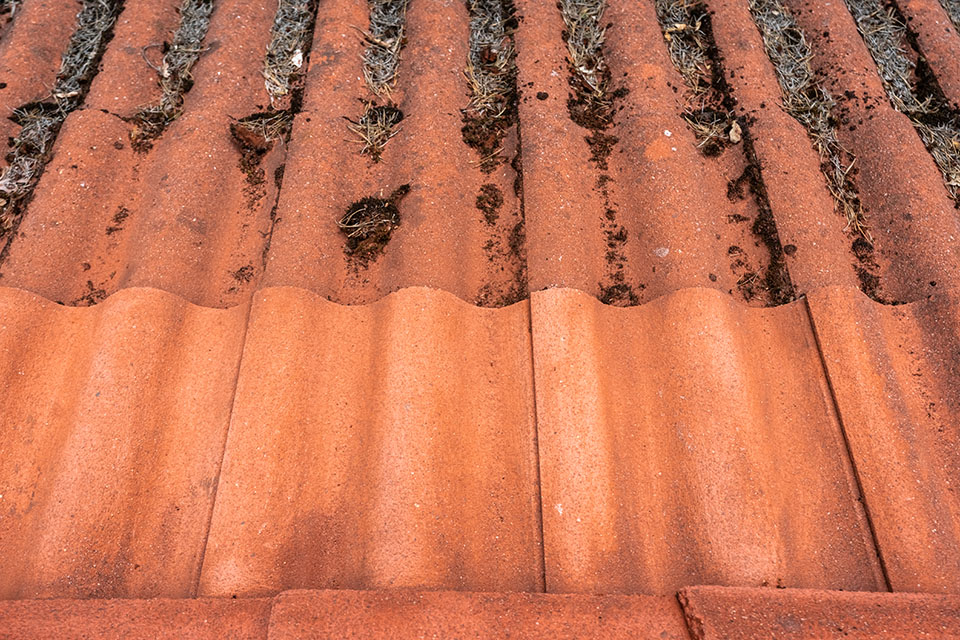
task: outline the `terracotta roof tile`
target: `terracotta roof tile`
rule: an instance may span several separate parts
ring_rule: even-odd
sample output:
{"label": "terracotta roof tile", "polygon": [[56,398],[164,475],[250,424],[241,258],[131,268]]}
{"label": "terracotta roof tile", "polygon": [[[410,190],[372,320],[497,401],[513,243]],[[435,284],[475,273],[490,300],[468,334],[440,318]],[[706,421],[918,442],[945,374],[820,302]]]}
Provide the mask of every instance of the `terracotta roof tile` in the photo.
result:
{"label": "terracotta roof tile", "polygon": [[742,589],[707,587],[694,587],[680,592],[680,598],[694,640],[732,640],[762,638],[800,639],[827,638],[848,638],[859,640],[930,638],[960,638],[960,598],[928,595],[846,593],[805,590]]}
{"label": "terracotta roof tile", "polygon": [[54,638],[62,640],[171,640],[188,638],[198,640],[229,638],[239,640],[266,639],[272,602],[267,599],[203,599],[185,600],[152,599],[148,600],[32,600],[0,602],[0,636],[7,640]]}
{"label": "terracotta roof tile", "polygon": [[[732,637],[830,633],[956,634],[955,600],[928,594],[960,593],[960,433],[960,265],[956,192],[943,171],[959,132],[960,64],[956,0],[737,0],[606,2],[603,14],[531,0],[403,1],[327,0],[213,0],[209,28],[161,133],[148,139],[141,111],[161,99],[161,59],[185,9],[182,0],[0,1],[0,111],[37,103],[30,128],[0,117],[10,150],[0,169],[0,373],[0,635],[215,633],[273,634],[406,631],[483,636],[505,623],[520,635],[631,633]],[[93,38],[78,90],[52,95],[83,6],[105,8],[110,28]],[[404,118],[375,162],[352,128],[371,107],[400,110]],[[373,252],[357,252],[339,224],[345,213],[395,213]],[[400,50],[396,76],[380,91],[365,78],[364,48],[392,48]],[[368,34],[372,9],[402,13],[403,33]],[[283,94],[266,64],[285,50],[290,89]],[[493,74],[498,83],[486,120],[477,120],[479,93]],[[922,596],[809,592],[805,588],[928,593]],[[266,116],[280,124],[261,140],[247,126]],[[334,589],[232,603],[210,597],[274,597],[289,589]],[[134,601],[18,601],[27,598],[139,598]],[[939,126],[943,147],[931,153],[928,126]],[[784,66],[783,37],[796,59]]]}
{"label": "terracotta roof tile", "polygon": [[194,307],[169,294],[152,290],[124,290],[93,309],[67,309],[18,290],[0,289],[0,369],[6,382],[0,428],[0,486],[2,490],[0,597],[184,597],[194,594],[227,429],[244,328],[245,309],[222,311]]}
{"label": "terracotta roof tile", "polygon": [[502,637],[569,639],[589,637],[670,640],[683,640],[688,638],[678,602],[672,597],[557,595],[512,593],[506,594],[441,592],[415,592],[398,590],[373,592],[347,591],[292,591],[276,597],[271,618],[270,639],[282,640],[292,638],[394,638],[398,640],[433,637],[464,639]]}
{"label": "terracotta roof tile", "polygon": [[543,584],[528,313],[525,303],[492,312],[468,305],[446,294],[424,289],[406,289],[370,306],[345,308],[298,289],[278,288],[258,293],[253,307],[200,588],[203,595],[275,593],[288,588],[432,587],[477,590],[541,590]]}
{"label": "terracotta roof tile", "polygon": [[534,293],[532,310],[540,456],[542,471],[547,591],[670,593],[686,584],[707,583],[876,590],[885,588],[868,527],[860,504],[813,336],[802,302],[767,310],[748,309],[715,291],[684,290],[635,309],[621,310],[604,306],[585,294],[568,291]]}
{"label": "terracotta roof tile", "polygon": [[960,588],[960,504],[954,486],[960,470],[960,435],[957,428],[960,403],[957,386],[960,346],[957,298],[947,296],[893,308],[872,303],[858,292],[841,289],[829,289],[811,294],[809,303],[851,450],[892,589],[899,591],[959,592]]}

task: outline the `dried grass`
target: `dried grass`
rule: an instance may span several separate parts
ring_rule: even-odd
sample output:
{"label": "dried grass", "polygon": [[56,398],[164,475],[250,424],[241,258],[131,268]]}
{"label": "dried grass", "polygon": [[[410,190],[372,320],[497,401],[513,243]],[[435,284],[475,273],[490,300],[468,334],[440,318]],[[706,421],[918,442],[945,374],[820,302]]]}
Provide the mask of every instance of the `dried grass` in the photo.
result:
{"label": "dried grass", "polygon": [[364,79],[373,93],[380,96],[388,96],[395,84],[399,66],[400,53],[405,41],[405,23],[408,0],[369,0],[368,4],[370,12],[369,29],[362,34],[367,46],[362,54]]}
{"label": "dried grass", "polygon": [[162,94],[159,103],[141,109],[135,118],[137,127],[132,136],[134,145],[142,147],[150,140],[158,137],[169,124],[181,114],[184,94],[192,87],[193,81],[190,70],[204,50],[202,44],[207,32],[213,9],[213,0],[184,0],[180,10],[180,23],[172,41],[163,45],[164,55],[159,66],[150,65],[157,71]]}
{"label": "dried grass", "polygon": [[606,7],[606,0],[560,0],[559,5],[567,31],[566,38],[569,60],[575,74],[591,92],[595,101],[606,101],[609,88],[609,73],[604,56],[603,47],[607,28],[601,24]]}
{"label": "dried grass", "polygon": [[21,125],[21,131],[14,140],[12,152],[8,155],[10,164],[0,176],[0,236],[6,235],[15,227],[22,213],[20,205],[29,197],[44,167],[61,126],[69,113],[81,105],[91,80],[96,73],[98,63],[117,17],[122,7],[122,0],[85,0],[76,19],[76,28],[62,57],[61,66],[48,100],[24,106],[14,111],[14,120]]}
{"label": "dried grass", "polygon": [[301,73],[312,33],[315,0],[279,0],[265,59],[263,74],[266,88],[271,100],[271,104],[291,93]]}
{"label": "dried grass", "polygon": [[734,123],[732,116],[723,106],[723,97],[714,87],[714,69],[709,50],[711,45],[706,29],[708,19],[705,4],[700,0],[656,0],[655,7],[658,19],[672,62],[682,77],[687,90],[683,117],[693,131],[698,141],[698,147],[709,153],[718,153],[729,140]]}
{"label": "dried grass", "polygon": [[475,116],[496,119],[505,118],[512,107],[516,96],[516,55],[510,26],[514,18],[510,8],[501,0],[469,0],[470,24],[469,51],[465,75],[470,85],[471,95],[468,112]]}
{"label": "dried grass", "polygon": [[851,174],[856,158],[839,143],[832,113],[837,104],[816,78],[810,64],[812,53],[803,33],[792,16],[779,0],[750,0],[749,7],[763,40],[767,54],[773,64],[782,93],[784,110],[804,126],[821,159],[821,170],[838,208],[847,219],[847,227],[872,242],[864,217],[861,203]]}
{"label": "dried grass", "polygon": [[372,102],[366,102],[364,111],[358,120],[354,121],[347,118],[348,128],[358,136],[364,145],[359,153],[370,155],[375,161],[379,161],[382,151],[389,140],[399,132],[399,124],[403,118],[402,112],[393,105],[382,105],[378,106]]}

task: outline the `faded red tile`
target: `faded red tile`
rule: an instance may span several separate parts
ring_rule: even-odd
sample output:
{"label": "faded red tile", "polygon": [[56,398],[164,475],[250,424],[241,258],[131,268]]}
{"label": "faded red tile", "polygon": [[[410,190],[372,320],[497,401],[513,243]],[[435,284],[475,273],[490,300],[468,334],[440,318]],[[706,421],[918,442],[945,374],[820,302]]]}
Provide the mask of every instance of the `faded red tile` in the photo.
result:
{"label": "faded red tile", "polygon": [[127,289],[92,309],[67,309],[20,291],[0,288],[0,371],[5,382],[0,436],[0,598],[65,597],[182,597],[194,594],[227,429],[246,315],[245,308],[223,311],[197,308],[163,291]]}
{"label": "faded red tile", "polygon": [[931,638],[960,638],[960,598],[931,595],[854,593],[805,590],[755,589],[711,587],[693,587],[681,591],[680,598],[694,640],[752,640],[758,638],[776,638],[786,640],[841,638],[860,640]]}
{"label": "faded red tile", "polygon": [[408,288],[370,306],[345,308],[302,290],[278,287],[257,293],[251,315],[230,432],[200,584],[201,595],[268,594],[291,588],[429,588],[537,591],[543,589],[528,310],[526,303],[499,310],[478,309],[442,292]]}
{"label": "faded red tile", "polygon": [[512,593],[473,593],[397,591],[291,591],[276,597],[270,624],[270,639],[302,638],[306,639],[389,638],[399,640],[419,638],[539,638],[560,640],[591,637],[617,639],[682,640],[688,637],[678,603],[673,597],[563,595]]}
{"label": "faded red tile", "polygon": [[547,590],[561,592],[623,592],[667,595],[688,584],[807,587],[877,590],[885,587],[851,472],[814,338],[802,303],[766,310],[748,308],[715,291],[683,290],[636,309],[613,309],[577,291],[536,292],[531,300],[542,489]]}
{"label": "faded red tile", "polygon": [[876,304],[853,290],[829,289],[810,294],[809,303],[830,379],[890,583],[894,591],[960,592],[960,503],[955,486],[960,475],[960,314],[956,296],[944,296],[903,306],[891,307]]}
{"label": "faded red tile", "polygon": [[0,636],[6,640],[45,640],[51,638],[62,640],[112,639],[123,640],[208,639],[267,640],[271,601],[264,599],[212,599],[170,600],[153,600],[29,600],[0,602]]}

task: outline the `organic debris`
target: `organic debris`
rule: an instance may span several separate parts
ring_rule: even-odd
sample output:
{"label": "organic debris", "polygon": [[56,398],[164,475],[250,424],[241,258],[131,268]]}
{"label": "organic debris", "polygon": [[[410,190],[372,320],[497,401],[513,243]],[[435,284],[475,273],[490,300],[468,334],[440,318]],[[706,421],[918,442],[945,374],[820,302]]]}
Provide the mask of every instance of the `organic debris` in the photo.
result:
{"label": "organic debris", "polygon": [[960,30],[960,0],[940,0],[943,7],[949,16],[954,25],[957,30]]}
{"label": "organic debris", "polygon": [[0,16],[6,16],[6,20],[8,21],[12,20],[19,6],[22,2],[22,0],[0,0]]}
{"label": "organic debris", "polygon": [[265,181],[264,172],[260,165],[262,158],[273,146],[276,141],[288,139],[293,117],[289,110],[279,111],[267,110],[231,122],[230,129],[233,139],[241,151],[240,168],[246,174],[249,187],[248,195],[253,202],[262,194],[258,189]]}
{"label": "organic debris", "polygon": [[405,43],[404,31],[408,0],[369,0],[370,17],[369,30],[362,35],[367,45],[362,55],[364,78],[371,91],[376,95],[385,96],[389,94],[395,83],[399,65],[400,53]]}
{"label": "organic debris", "polygon": [[22,127],[20,133],[13,141],[12,150],[7,156],[8,166],[0,176],[0,237],[8,235],[17,225],[22,215],[23,205],[30,195],[48,159],[54,142],[67,115],[81,105],[94,75],[106,44],[112,35],[112,29],[123,5],[123,0],[85,0],[77,17],[76,28],[62,57],[60,69],[48,100],[22,106],[14,111],[13,120]]}
{"label": "organic debris", "polygon": [[337,224],[340,229],[347,237],[346,253],[358,262],[358,266],[366,266],[380,255],[389,241],[393,231],[400,222],[399,202],[410,192],[410,185],[403,185],[395,190],[388,198],[376,197],[367,197],[352,204]]}
{"label": "organic debris", "polygon": [[833,111],[836,105],[831,95],[824,89],[811,68],[812,52],[794,18],[779,0],[750,0],[749,7],[762,37],[767,54],[773,64],[782,93],[784,110],[804,126],[821,160],[820,168],[838,208],[846,218],[848,228],[859,234],[872,244],[872,239],[866,226],[861,203],[854,180],[855,157],[839,143]]}
{"label": "organic debris", "polygon": [[718,66],[713,63],[712,40],[710,29],[710,18],[703,0],[656,0],[655,7],[672,62],[682,77],[686,86],[685,105],[682,116],[693,131],[698,141],[698,146],[706,156],[719,155],[727,144],[739,141],[741,132],[729,109],[725,107],[723,94],[721,90]]}
{"label": "organic debris", "polygon": [[464,74],[470,84],[470,101],[463,113],[462,135],[465,142],[479,153],[481,170],[489,172],[506,160],[499,155],[506,132],[517,119],[516,53],[513,38],[516,22],[512,4],[501,0],[468,0],[470,19],[469,53]]}
{"label": "organic debris", "polygon": [[267,91],[272,105],[292,94],[302,83],[302,70],[312,39],[315,18],[316,0],[279,0],[265,59],[263,74]]}
{"label": "organic debris", "polygon": [[562,0],[558,3],[566,28],[563,35],[567,45],[571,87],[574,93],[568,101],[568,110],[575,123],[585,128],[599,131],[612,125],[615,111],[614,100],[623,93],[611,90],[611,74],[605,60],[603,49],[607,27],[601,25],[606,6],[606,0]]}
{"label": "organic debris", "polygon": [[916,42],[915,35],[909,32],[905,22],[897,14],[895,5],[885,9],[880,0],[845,0],[864,42],[876,64],[885,89],[893,107],[908,116],[943,175],[944,182],[952,198],[960,205],[960,112],[953,111],[919,51],[919,63],[913,63],[905,48]]}
{"label": "organic debris", "polygon": [[184,0],[180,10],[180,24],[171,41],[162,44],[163,57],[159,66],[150,65],[158,72],[158,80],[162,93],[159,103],[141,109],[134,119],[135,127],[130,136],[133,148],[141,152],[149,149],[153,140],[159,137],[168,125],[181,114],[184,94],[194,85],[190,70],[204,50],[202,44],[207,33],[213,8],[213,0]]}
{"label": "organic debris", "polygon": [[372,101],[368,101],[365,105],[362,115],[355,121],[344,117],[349,123],[348,128],[358,136],[363,143],[360,153],[370,155],[375,162],[379,161],[383,150],[388,141],[399,132],[399,124],[404,117],[402,111],[393,104],[378,105]]}

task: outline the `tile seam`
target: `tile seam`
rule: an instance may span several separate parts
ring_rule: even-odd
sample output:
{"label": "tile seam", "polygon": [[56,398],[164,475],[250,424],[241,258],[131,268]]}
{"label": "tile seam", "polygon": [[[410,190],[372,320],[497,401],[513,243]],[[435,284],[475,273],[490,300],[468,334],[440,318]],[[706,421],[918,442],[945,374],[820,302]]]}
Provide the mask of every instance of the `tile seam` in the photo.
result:
{"label": "tile seam", "polygon": [[239,356],[232,386],[232,393],[229,413],[227,417],[227,428],[223,438],[223,442],[214,479],[214,486],[203,540],[196,572],[196,578],[193,588],[192,598],[199,598],[199,591],[203,568],[219,490],[223,464],[229,441],[237,399],[237,392],[240,373],[244,362],[248,335],[254,301],[254,296],[259,292],[255,291],[250,294],[246,302],[247,306],[239,346]]}
{"label": "tile seam", "polygon": [[534,430],[534,449],[536,469],[536,485],[540,547],[539,567],[540,575],[540,588],[543,593],[547,593],[547,580],[545,564],[545,547],[542,478],[539,429],[539,411],[537,401],[536,376],[536,360],[534,342],[534,332],[532,294],[527,296],[526,303],[528,310],[528,330],[530,337],[530,360],[531,386],[533,406]]}
{"label": "tile seam", "polygon": [[886,589],[889,593],[893,591],[887,567],[877,534],[876,528],[863,485],[860,472],[853,454],[852,446],[849,439],[834,385],[827,364],[826,358],[808,296],[803,296],[803,302],[809,325],[820,361],[821,369],[823,373],[845,451],[847,467],[852,476],[857,494],[857,498],[865,518]]}

